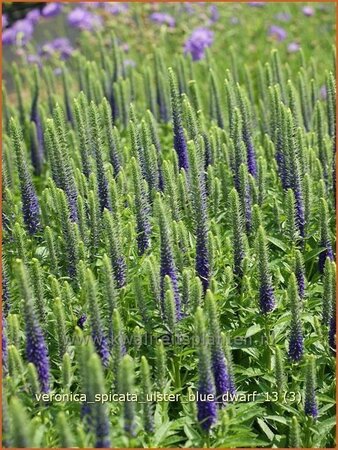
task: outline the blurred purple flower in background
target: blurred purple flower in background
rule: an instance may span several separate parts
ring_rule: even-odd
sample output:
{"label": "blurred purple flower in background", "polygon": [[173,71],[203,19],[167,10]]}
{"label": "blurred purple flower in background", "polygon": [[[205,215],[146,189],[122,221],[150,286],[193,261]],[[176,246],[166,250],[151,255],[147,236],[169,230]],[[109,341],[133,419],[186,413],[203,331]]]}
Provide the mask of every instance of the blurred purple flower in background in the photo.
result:
{"label": "blurred purple flower in background", "polygon": [[250,6],[257,7],[261,7],[265,6],[265,2],[248,2],[249,7]]}
{"label": "blurred purple flower in background", "polygon": [[286,30],[280,27],[275,25],[271,25],[269,28],[268,33],[269,36],[277,40],[278,41],[282,41],[286,39],[287,35],[287,34]]}
{"label": "blurred purple flower in background", "polygon": [[300,49],[300,44],[295,42],[292,42],[288,45],[287,49],[289,53],[294,53],[299,51]]}
{"label": "blurred purple flower in background", "polygon": [[165,24],[172,28],[175,27],[176,21],[175,23],[175,19],[170,15],[165,13],[157,12],[155,12],[150,15],[150,20],[155,23],[161,24]]}
{"label": "blurred purple flower in background", "polygon": [[14,43],[13,32],[13,30],[11,29],[4,29],[2,33],[2,44],[5,45],[9,45]]}
{"label": "blurred purple flower in background", "polygon": [[57,15],[61,12],[62,8],[62,4],[54,2],[46,5],[42,10],[42,16],[47,17],[45,18],[53,17]]}
{"label": "blurred purple flower in background", "polygon": [[122,43],[120,46],[121,50],[127,53],[128,51],[129,53],[130,47],[128,43],[127,43]]}
{"label": "blurred purple flower in background", "polygon": [[322,100],[326,100],[327,98],[327,90],[325,85],[322,85],[320,89],[320,97]]}
{"label": "blurred purple flower in background", "polygon": [[289,13],[283,12],[279,12],[281,13],[276,14],[276,16],[275,16],[277,20],[285,22],[289,22],[291,19],[291,15]]}
{"label": "blurred purple flower in background", "polygon": [[33,9],[27,13],[26,18],[28,20],[34,25],[40,20],[41,16],[40,10],[36,8],[34,9]]}
{"label": "blurred purple flower in background", "polygon": [[91,30],[102,26],[102,18],[99,16],[79,7],[77,7],[71,11],[68,15],[67,19],[70,26],[84,30]]}
{"label": "blurred purple flower in background", "polygon": [[61,38],[56,38],[53,40],[45,43],[41,49],[40,54],[40,55],[45,56],[51,56],[57,54],[63,60],[68,59],[66,58],[70,57],[74,50],[70,43],[70,41],[66,38],[59,37]]}
{"label": "blurred purple flower in background", "polygon": [[219,13],[218,8],[216,5],[211,5],[209,9],[210,11],[210,19],[213,23],[217,21],[218,21],[219,17]]}
{"label": "blurred purple flower in background", "polygon": [[54,75],[59,76],[62,74],[62,69],[59,67],[55,68],[53,71]]}
{"label": "blurred purple flower in background", "polygon": [[210,47],[212,45],[214,37],[214,33],[210,30],[202,27],[203,28],[198,28],[194,30],[190,36],[186,41],[184,45],[184,50],[185,54],[190,53],[194,61],[202,59],[204,56],[206,48]]}
{"label": "blurred purple flower in background", "polygon": [[111,14],[116,15],[126,12],[128,9],[128,4],[124,3],[120,3],[112,2],[114,3],[107,2],[109,3],[103,3],[104,10]]}
{"label": "blurred purple flower in background", "polygon": [[35,54],[29,54],[26,59],[29,64],[37,64],[40,68],[41,66],[41,60],[39,56]]}
{"label": "blurred purple flower in background", "polygon": [[123,64],[125,68],[130,67],[135,67],[136,65],[135,61],[130,59],[125,59],[123,62]]}
{"label": "blurred purple flower in background", "polygon": [[79,2],[79,4],[86,8],[91,9],[95,9],[100,7],[102,3],[103,4],[106,4],[103,2],[104,3],[98,2]]}
{"label": "blurred purple flower in background", "polygon": [[5,29],[2,34],[2,43],[5,45],[14,44],[23,45],[27,43],[31,39],[34,29],[32,24],[29,20],[23,19],[15,22],[12,27]]}
{"label": "blurred purple flower in background", "polygon": [[2,14],[2,27],[4,28],[8,26],[8,18],[6,14]]}
{"label": "blurred purple flower in background", "polygon": [[302,8],[302,11],[304,15],[309,17],[314,15],[315,12],[313,8],[309,6],[306,6]]}

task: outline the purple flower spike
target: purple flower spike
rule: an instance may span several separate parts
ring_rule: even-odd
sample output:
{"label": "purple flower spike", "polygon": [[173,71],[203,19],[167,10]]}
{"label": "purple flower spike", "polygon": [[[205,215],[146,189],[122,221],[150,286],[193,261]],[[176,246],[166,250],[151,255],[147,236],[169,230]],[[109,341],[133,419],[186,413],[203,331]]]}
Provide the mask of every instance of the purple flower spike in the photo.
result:
{"label": "purple flower spike", "polygon": [[286,30],[280,27],[275,25],[271,25],[269,28],[268,33],[269,36],[278,41],[282,41],[286,39],[287,35],[287,34]]}
{"label": "purple flower spike", "polygon": [[56,16],[61,13],[62,8],[62,4],[54,2],[46,5],[42,10],[42,16],[47,18]]}
{"label": "purple flower spike", "polygon": [[41,14],[39,9],[35,8],[27,13],[26,18],[29,21],[34,25],[38,23],[41,17]]}
{"label": "purple flower spike", "polygon": [[198,414],[198,420],[200,423],[202,429],[206,431],[210,430],[211,426],[215,423],[217,416],[217,404],[213,401],[205,401],[201,400],[207,397],[205,396],[212,394],[212,384],[208,382],[211,381],[207,379],[204,381],[205,385],[200,385],[198,389],[198,398],[197,402]]}
{"label": "purple flower spike", "polygon": [[190,53],[194,61],[203,59],[205,54],[205,50],[212,45],[214,38],[214,33],[207,28],[198,28],[194,30],[190,36],[186,41],[184,45],[184,54]]}
{"label": "purple flower spike", "polygon": [[287,48],[289,54],[290,53],[294,53],[299,51],[300,49],[300,44],[295,42],[293,42],[289,44]]}
{"label": "purple flower spike", "polygon": [[311,7],[310,6],[306,6],[302,8],[302,11],[305,16],[310,17],[314,15],[315,14],[315,10]]}
{"label": "purple flower spike", "polygon": [[165,13],[155,12],[150,15],[150,20],[155,23],[160,24],[168,25],[169,27],[174,28],[176,24],[175,19],[170,15]]}
{"label": "purple flower spike", "polygon": [[260,309],[263,314],[265,314],[271,312],[275,307],[275,301],[274,290],[271,283],[267,282],[266,283],[261,285],[260,289],[260,293],[259,297],[260,301]]}
{"label": "purple flower spike", "polygon": [[69,13],[67,18],[69,25],[75,28],[78,28],[82,30],[88,30],[97,29],[102,26],[102,19],[101,17],[86,10],[78,7]]}

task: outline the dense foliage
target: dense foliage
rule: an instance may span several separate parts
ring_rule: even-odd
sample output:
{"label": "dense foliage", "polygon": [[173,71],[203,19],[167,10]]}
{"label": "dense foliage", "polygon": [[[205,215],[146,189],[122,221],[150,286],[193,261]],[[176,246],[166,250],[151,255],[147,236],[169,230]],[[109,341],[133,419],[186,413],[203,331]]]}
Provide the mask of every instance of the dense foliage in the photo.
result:
{"label": "dense foliage", "polygon": [[[3,246],[2,269],[3,315],[2,326],[4,447],[306,447],[333,447],[335,419],[335,336],[336,328],[334,240],[336,119],[333,4],[117,4],[50,4],[8,27],[3,15],[5,53],[16,61],[6,66],[3,93]],[[35,33],[40,26],[54,33],[72,26],[71,41],[55,33],[53,41],[35,43]]]}

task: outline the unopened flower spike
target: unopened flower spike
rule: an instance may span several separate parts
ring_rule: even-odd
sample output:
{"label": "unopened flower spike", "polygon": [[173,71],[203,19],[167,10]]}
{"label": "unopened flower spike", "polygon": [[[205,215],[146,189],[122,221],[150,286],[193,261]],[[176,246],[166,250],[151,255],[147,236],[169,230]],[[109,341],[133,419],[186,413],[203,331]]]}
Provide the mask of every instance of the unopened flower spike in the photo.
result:
{"label": "unopened flower spike", "polygon": [[27,270],[21,260],[16,260],[16,272],[18,283],[20,298],[24,300],[24,311],[26,331],[26,352],[27,360],[35,365],[39,379],[41,392],[49,393],[50,383],[50,365],[49,361],[48,350],[42,330],[36,316],[33,300],[33,295]]}
{"label": "unopened flower spike", "polygon": [[174,220],[179,221],[181,217],[180,210],[183,205],[179,205],[179,200],[176,179],[172,165],[168,161],[164,160],[162,165],[163,175],[163,190],[168,200],[170,207],[172,216]]}
{"label": "unopened flower spike", "polygon": [[186,95],[184,94],[182,107],[183,105],[183,114],[185,125],[186,131],[187,129],[188,138],[198,144],[198,137],[199,131],[198,124],[196,118],[196,113],[193,109]]}
{"label": "unopened flower spike", "polygon": [[38,140],[37,135],[37,131],[35,122],[32,121],[30,124],[30,150],[32,163],[34,170],[34,174],[39,176],[42,172],[43,164],[44,163],[43,156],[40,152]]}
{"label": "unopened flower spike", "polygon": [[152,142],[151,131],[146,121],[142,120],[141,126],[142,144],[144,151],[144,160],[146,172],[146,178],[149,188],[150,193],[159,189],[160,167],[158,159],[159,155],[157,150],[155,146]]}
{"label": "unopened flower spike", "polygon": [[176,306],[176,314],[177,320],[181,320],[181,303],[178,285],[178,275],[176,265],[174,259],[173,247],[172,242],[169,225],[167,218],[167,216],[163,202],[159,196],[156,203],[156,210],[158,217],[160,229],[161,255],[160,275],[161,297],[163,303],[164,301],[164,279],[167,274],[171,278]]}
{"label": "unopened flower spike", "polygon": [[96,354],[92,354],[86,364],[86,373],[88,388],[88,398],[94,403],[91,405],[91,422],[95,437],[96,440],[95,445],[96,448],[111,448],[110,433],[110,423],[106,404],[101,402],[94,401],[96,395],[102,395],[106,393],[104,375],[100,359]]}
{"label": "unopened flower spike", "polygon": [[122,246],[121,241],[120,232],[117,226],[117,222],[113,217],[110,211],[105,210],[103,214],[103,218],[106,238],[108,255],[111,257],[113,269],[117,287],[120,288],[126,283],[126,265],[125,258],[122,251]]}
{"label": "unopened flower spike", "polygon": [[143,183],[140,172],[139,167],[135,158],[132,158],[131,165],[132,165],[133,181],[135,200],[136,217],[137,227],[137,238],[139,254],[143,254],[150,245],[150,231],[151,233],[150,223],[148,218],[149,208],[148,200],[145,193]]}
{"label": "unopened flower spike", "polygon": [[[134,370],[134,364],[133,360],[129,355],[125,355],[121,362],[119,373],[119,393],[123,394],[134,393],[134,377],[135,379]],[[124,429],[130,436],[136,436],[136,431],[135,402],[131,400],[124,402],[123,407]]]}
{"label": "unopened flower spike", "polygon": [[191,196],[194,212],[194,217],[196,232],[196,271],[202,282],[205,292],[208,287],[210,272],[209,256],[208,251],[208,236],[207,211],[205,181],[203,174],[201,171],[201,162],[195,145],[193,141],[189,141],[188,144],[191,181]]}
{"label": "unopened flower spike", "polygon": [[252,201],[251,190],[248,177],[248,170],[246,165],[242,163],[240,167],[240,185],[239,187],[240,191],[241,208],[245,221],[246,232],[250,234],[252,223]]}
{"label": "unopened flower spike", "polygon": [[237,85],[237,91],[239,107],[241,113],[242,119],[242,124],[243,140],[245,144],[246,148],[246,159],[248,170],[251,175],[255,177],[257,176],[257,170],[256,153],[253,142],[252,133],[251,116],[250,105],[248,99],[245,94],[242,88]]}
{"label": "unopened flower spike", "polygon": [[149,400],[152,390],[152,384],[150,374],[150,368],[147,360],[145,356],[141,356],[141,390],[144,403],[143,404],[143,425],[146,432],[153,433],[154,429],[153,406]]}
{"label": "unopened flower spike", "polygon": [[35,66],[33,76],[34,80],[33,81],[34,85],[33,90],[34,88],[30,114],[30,120],[35,123],[36,129],[38,148],[38,154],[39,154],[38,158],[41,162],[44,157],[44,144],[43,133],[42,122],[39,109],[39,100],[40,82],[38,70]]}
{"label": "unopened flower spike", "polygon": [[74,447],[74,445],[75,439],[71,429],[70,425],[66,416],[64,412],[62,412],[62,411],[58,413],[55,424],[56,426],[56,430],[58,435],[59,443],[61,448],[70,448]]}
{"label": "unopened flower spike", "polygon": [[53,155],[52,163],[52,167],[54,162],[53,177],[58,187],[65,191],[69,204],[71,215],[71,219],[74,223],[77,219],[76,202],[77,192],[73,170],[69,155],[70,153],[68,146],[66,133],[67,127],[63,110],[58,103],[53,110],[53,120],[47,120],[46,140],[48,138],[48,147],[47,149],[48,155]]}
{"label": "unopened flower spike", "polygon": [[113,313],[113,335],[112,356],[114,368],[115,384],[115,388],[119,387],[118,386],[118,373],[122,358],[126,353],[125,337],[125,333],[123,323],[118,309],[115,309]]}
{"label": "unopened flower spike", "polygon": [[37,311],[41,325],[45,324],[46,306],[45,302],[44,283],[42,269],[38,259],[33,258],[31,262],[32,263],[31,270],[31,276],[32,286],[34,291],[37,309]]}
{"label": "unopened flower spike", "polygon": [[103,286],[102,290],[103,300],[108,309],[108,314],[107,321],[109,333],[109,340],[112,344],[113,335],[112,324],[112,320],[113,312],[117,305],[117,294],[114,281],[111,261],[107,254],[104,254],[102,260],[101,274],[101,278]]}
{"label": "unopened flower spike", "polygon": [[175,333],[175,326],[177,322],[176,308],[174,294],[172,285],[170,277],[167,274],[164,279],[164,290],[165,292],[164,297],[165,319],[167,323],[169,329],[171,333]]}
{"label": "unopened flower spike", "polygon": [[38,200],[28,168],[25,156],[21,131],[17,122],[12,117],[10,124],[11,135],[19,177],[21,194],[23,218],[26,226],[30,234],[34,234],[38,231],[40,224],[40,212]]}
{"label": "unopened flower spike", "polygon": [[294,122],[292,116],[291,112],[292,111],[288,110],[285,112],[286,116],[286,126],[288,143],[287,148],[288,153],[289,171],[289,177],[290,185],[294,192],[295,198],[295,209],[296,223],[299,230],[299,233],[302,238],[304,237],[305,227],[304,205],[302,185],[301,175],[300,171],[299,162],[298,158],[299,158],[295,136]]}
{"label": "unopened flower spike", "polygon": [[297,416],[293,416],[291,420],[291,422],[289,432],[289,448],[302,448],[300,435],[301,431],[299,423],[296,417]]}
{"label": "unopened flower spike", "polygon": [[233,124],[234,129],[232,138],[233,150],[233,154],[231,160],[231,167],[233,172],[234,180],[234,184],[237,190],[240,191],[240,167],[242,163],[246,164],[246,151],[242,136],[242,118],[239,109],[235,107],[234,114],[234,126]]}
{"label": "unopened flower spike", "polygon": [[74,276],[76,273],[76,269],[78,262],[78,243],[74,231],[73,222],[71,222],[70,215],[71,215],[66,196],[63,190],[60,189],[58,190],[59,212],[61,220],[63,238],[65,247],[65,251],[67,259],[67,269],[70,276]]}
{"label": "unopened flower spike", "polygon": [[276,346],[275,353],[275,368],[276,386],[279,394],[282,394],[286,386],[286,377],[284,363],[284,359],[283,352],[279,346]]}
{"label": "unopened flower spike", "polygon": [[89,110],[89,115],[91,135],[91,145],[96,164],[96,173],[98,184],[98,193],[100,205],[101,213],[105,208],[110,209],[108,190],[108,184],[104,166],[101,141],[100,136],[100,127],[97,108],[95,104],[91,102]]}
{"label": "unopened flower spike", "polygon": [[11,426],[9,439],[10,441],[10,446],[14,448],[28,448],[33,445],[33,431],[31,421],[30,423],[26,409],[20,400],[15,396],[11,401],[9,405],[9,417],[11,421],[12,426]]}
{"label": "unopened flower spike", "polygon": [[179,95],[177,84],[177,80],[172,68],[169,68],[169,79],[171,100],[172,116],[173,123],[174,143],[174,147],[177,153],[179,161],[179,167],[187,170],[189,165],[188,160],[187,145],[182,122],[181,101]]}
{"label": "unopened flower spike", "polygon": [[297,233],[296,227],[295,206],[295,198],[294,193],[292,189],[288,189],[286,193],[285,200],[285,208],[286,214],[285,227],[285,231],[288,238],[288,241],[292,244],[294,244],[296,239]]}
{"label": "unopened flower spike", "polygon": [[329,214],[327,202],[324,198],[320,198],[320,212],[321,210],[320,219],[320,237],[319,246],[325,249],[320,253],[319,258],[319,269],[321,273],[323,273],[325,264],[326,258],[328,258],[332,261],[334,260],[334,256],[331,241],[330,234],[330,230],[328,225],[329,221]]}
{"label": "unopened flower spike", "polygon": [[334,288],[333,283],[333,275],[331,265],[332,264],[329,258],[327,257],[324,268],[323,279],[323,283],[322,306],[322,321],[325,325],[329,325],[332,315],[332,310],[333,302],[332,300]]}
{"label": "unopened flower spike", "polygon": [[224,128],[224,122],[222,110],[222,107],[220,99],[221,98],[219,89],[215,75],[212,69],[211,68],[209,72],[210,74],[210,100],[211,104],[210,106],[211,112],[211,116],[216,122],[219,128]]}
{"label": "unopened flower spike", "polygon": [[295,256],[295,260],[294,271],[296,276],[298,287],[298,291],[301,299],[305,296],[306,280],[304,262],[303,256],[301,252],[298,250],[296,250]]}
{"label": "unopened flower spike", "polygon": [[62,74],[61,72],[62,78],[63,91],[64,99],[64,103],[66,112],[66,116],[68,123],[69,121],[72,125],[74,122],[74,118],[72,108],[69,91],[70,81],[69,73],[64,64],[62,66]]}
{"label": "unopened flower spike", "polygon": [[89,177],[91,170],[90,158],[89,158],[91,151],[90,152],[89,138],[87,126],[87,118],[84,113],[81,104],[80,99],[74,99],[74,112],[76,127],[76,132],[78,136],[82,167],[82,171],[87,178]]}
{"label": "unopened flower spike", "polygon": [[242,276],[242,264],[245,254],[245,249],[243,229],[243,222],[238,193],[234,188],[230,193],[230,205],[232,225],[232,233],[233,255],[233,270],[234,274],[240,277]]}

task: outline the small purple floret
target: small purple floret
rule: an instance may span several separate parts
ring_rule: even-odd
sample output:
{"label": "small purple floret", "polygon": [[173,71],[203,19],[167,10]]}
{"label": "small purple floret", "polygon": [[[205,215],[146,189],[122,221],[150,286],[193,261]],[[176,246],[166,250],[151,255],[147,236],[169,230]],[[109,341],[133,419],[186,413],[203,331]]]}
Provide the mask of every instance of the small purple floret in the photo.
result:
{"label": "small purple floret", "polygon": [[268,34],[269,36],[278,41],[282,41],[286,39],[287,35],[287,33],[285,29],[276,25],[272,25],[269,27]]}
{"label": "small purple floret", "polygon": [[170,15],[165,13],[157,12],[155,12],[150,15],[150,20],[155,23],[160,24],[168,25],[169,27],[174,28],[176,23],[174,18]]}
{"label": "small purple floret", "polygon": [[201,27],[194,30],[186,41],[184,45],[184,54],[190,53],[194,61],[200,60],[204,58],[205,54],[205,50],[212,45],[214,38],[214,33],[210,29]]}

